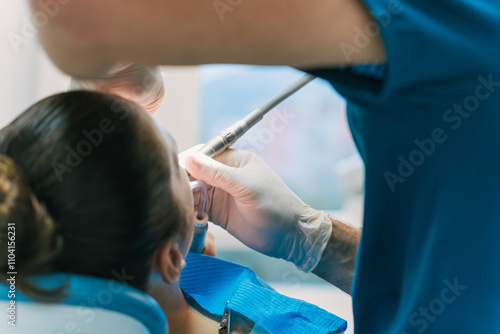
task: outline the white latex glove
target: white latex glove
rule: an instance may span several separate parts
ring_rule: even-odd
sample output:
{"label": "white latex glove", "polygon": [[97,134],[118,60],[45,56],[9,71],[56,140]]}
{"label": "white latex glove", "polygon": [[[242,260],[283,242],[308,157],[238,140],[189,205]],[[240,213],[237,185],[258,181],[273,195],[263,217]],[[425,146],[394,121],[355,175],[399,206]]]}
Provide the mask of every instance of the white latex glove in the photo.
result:
{"label": "white latex glove", "polygon": [[158,109],[165,94],[163,82],[159,66],[145,66],[128,63],[118,65],[111,71],[101,78],[93,79],[83,79],[71,78],[70,86],[70,90],[90,90],[111,93],[122,97],[132,101],[142,106],[154,115]]}
{"label": "white latex glove", "polygon": [[316,267],[331,236],[332,224],[327,214],[313,209],[301,201],[265,163],[259,156],[247,151],[228,149],[214,160],[198,152],[200,145],[180,154],[180,162],[193,177],[212,186],[207,199],[206,210],[212,222],[221,226],[249,247],[266,255],[290,261],[303,271],[310,272]]}

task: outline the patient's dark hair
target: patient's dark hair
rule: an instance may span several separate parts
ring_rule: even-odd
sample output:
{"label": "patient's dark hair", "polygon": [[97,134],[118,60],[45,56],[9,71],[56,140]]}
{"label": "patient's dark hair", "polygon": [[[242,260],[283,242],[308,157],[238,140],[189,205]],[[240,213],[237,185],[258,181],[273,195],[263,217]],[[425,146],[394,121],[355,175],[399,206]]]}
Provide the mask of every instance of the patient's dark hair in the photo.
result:
{"label": "patient's dark hair", "polygon": [[[161,149],[160,139],[153,135],[138,107],[116,96],[82,91],[55,95],[36,103],[0,132],[0,278],[5,281],[7,272],[17,271],[16,286],[24,292],[50,297],[51,291],[41,290],[27,280],[29,276],[57,272],[68,272],[95,276],[108,279],[125,273],[129,284],[140,289],[145,289],[154,251],[169,239],[185,233],[185,218],[170,189],[170,175],[167,151]],[[10,252],[7,244],[13,241],[15,227],[15,271],[7,265]]]}

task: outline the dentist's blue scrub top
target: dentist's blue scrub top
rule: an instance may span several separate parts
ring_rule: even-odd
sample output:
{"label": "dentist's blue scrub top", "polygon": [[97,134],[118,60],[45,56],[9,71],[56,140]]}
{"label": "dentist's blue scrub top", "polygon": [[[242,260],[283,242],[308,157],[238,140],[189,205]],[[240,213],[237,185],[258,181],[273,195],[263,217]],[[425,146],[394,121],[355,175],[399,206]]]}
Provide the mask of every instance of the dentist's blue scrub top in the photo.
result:
{"label": "dentist's blue scrub top", "polygon": [[[355,141],[366,165],[366,178],[364,226],[353,290],[355,332],[361,334],[450,333],[500,333],[500,0],[363,0],[377,21],[387,53],[387,63],[373,72],[362,66],[345,70],[319,70],[310,72],[326,79],[349,101],[348,117]],[[355,43],[343,46],[347,52],[356,52]],[[356,45],[363,46],[361,38]]]}

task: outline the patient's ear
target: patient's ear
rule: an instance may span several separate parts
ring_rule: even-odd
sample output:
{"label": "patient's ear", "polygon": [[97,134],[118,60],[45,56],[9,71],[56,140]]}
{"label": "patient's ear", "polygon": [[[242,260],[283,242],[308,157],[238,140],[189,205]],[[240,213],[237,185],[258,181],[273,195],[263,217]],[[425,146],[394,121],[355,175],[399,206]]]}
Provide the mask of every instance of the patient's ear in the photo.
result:
{"label": "patient's ear", "polygon": [[156,250],[154,257],[154,261],[153,265],[155,270],[160,273],[163,281],[169,284],[175,283],[179,281],[180,275],[183,268],[184,259],[177,242],[175,239],[171,239],[164,244]]}

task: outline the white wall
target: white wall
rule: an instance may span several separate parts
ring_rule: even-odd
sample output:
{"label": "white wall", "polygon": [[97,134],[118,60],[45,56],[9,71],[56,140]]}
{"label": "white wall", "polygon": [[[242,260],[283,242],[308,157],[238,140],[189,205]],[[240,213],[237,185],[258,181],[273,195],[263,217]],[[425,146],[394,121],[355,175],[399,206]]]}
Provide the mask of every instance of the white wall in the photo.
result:
{"label": "white wall", "polygon": [[[30,17],[26,1],[3,1],[0,5],[0,99],[1,103],[0,114],[0,127],[5,125],[23,110],[35,101],[38,96],[39,78],[41,60],[39,48],[34,37],[28,33],[31,32],[25,28],[23,34],[23,26],[28,26],[22,21]],[[18,41],[22,41],[21,44],[14,44],[14,38]],[[46,91],[50,87],[45,87]]]}

